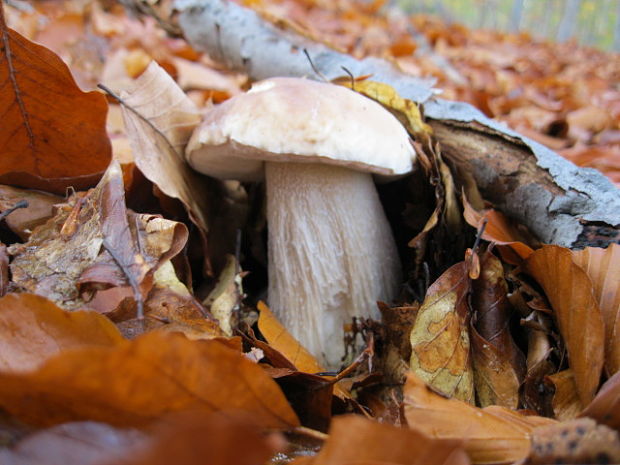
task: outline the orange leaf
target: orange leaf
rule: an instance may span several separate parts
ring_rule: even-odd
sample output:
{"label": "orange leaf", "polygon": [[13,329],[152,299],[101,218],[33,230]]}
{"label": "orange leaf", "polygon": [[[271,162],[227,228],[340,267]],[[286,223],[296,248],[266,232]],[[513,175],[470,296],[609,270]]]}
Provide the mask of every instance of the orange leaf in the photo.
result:
{"label": "orange leaf", "polygon": [[79,189],[94,184],[111,159],[111,148],[105,127],[107,107],[105,97],[97,92],[84,93],[76,85],[66,65],[51,51],[26,39],[6,26],[3,11],[0,5],[0,112],[3,116],[0,132],[0,180],[5,183],[46,190],[64,194],[66,187],[71,185]]}
{"label": "orange leaf", "polygon": [[323,367],[319,363],[285,328],[276,318],[267,306],[261,301],[257,306],[260,313],[258,324],[259,329],[269,344],[287,358],[299,371],[309,373],[318,373],[324,371]]}
{"label": "orange leaf", "polygon": [[465,449],[473,463],[510,463],[524,458],[528,455],[530,444],[530,436],[533,429],[539,426],[554,423],[554,420],[533,416],[526,416],[502,407],[493,406],[481,409],[456,399],[448,399],[433,392],[416,376],[410,375],[404,387],[404,400],[405,416],[410,426],[434,438],[450,439],[463,441]]}
{"label": "orange leaf", "polygon": [[447,270],[428,290],[423,303],[418,312],[411,334],[411,370],[435,388],[447,394],[469,402],[474,401],[472,360],[470,359],[469,316],[467,297],[470,285],[466,262],[460,262]]}
{"label": "orange leaf", "polygon": [[585,409],[580,416],[586,416],[594,419],[599,423],[607,425],[620,431],[620,371],[605,382],[592,402]]}
{"label": "orange leaf", "polygon": [[276,383],[257,365],[219,340],[191,341],[179,333],[152,332],[114,347],[86,347],[64,352],[49,360],[36,371],[25,374],[0,373],[0,405],[17,418],[28,423],[45,426],[63,422],[89,419],[121,426],[142,426],[168,412],[194,409],[207,412],[233,409],[245,411],[253,415],[259,425],[272,428],[289,428],[298,425],[298,420]]}
{"label": "orange leaf", "polygon": [[31,294],[8,294],[0,299],[0,372],[25,372],[34,370],[50,357],[70,348],[86,346],[114,346],[125,340],[111,321],[95,312],[85,311],[70,312],[62,310],[52,302],[42,297]]}
{"label": "orange leaf", "polygon": [[317,456],[309,462],[313,465],[377,464],[402,465],[425,465],[429,464],[438,465],[446,464],[455,465],[465,465],[470,463],[459,441],[434,439],[413,429],[402,428],[369,420],[361,416],[351,415],[335,417],[331,425],[328,439]]}
{"label": "orange leaf", "polygon": [[606,249],[590,247],[579,251],[572,251],[573,261],[585,271],[592,281],[595,295],[599,304],[605,326],[605,364],[608,374],[612,375],[620,370],[620,245],[612,244]]}
{"label": "orange leaf", "polygon": [[584,405],[589,404],[597,390],[599,383],[604,360],[604,342],[605,336],[602,316],[594,295],[592,283],[585,272],[573,262],[570,250],[557,246],[547,245],[532,254],[525,262],[525,269],[543,288],[551,305],[562,336],[568,350],[569,364],[574,374],[579,396]]}

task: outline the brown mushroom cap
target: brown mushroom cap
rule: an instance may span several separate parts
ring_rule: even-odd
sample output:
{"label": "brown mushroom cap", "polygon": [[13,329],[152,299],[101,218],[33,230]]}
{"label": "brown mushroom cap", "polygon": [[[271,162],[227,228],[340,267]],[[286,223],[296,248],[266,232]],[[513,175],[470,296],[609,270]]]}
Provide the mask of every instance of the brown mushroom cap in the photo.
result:
{"label": "brown mushroom cap", "polygon": [[186,156],[190,165],[199,172],[222,179],[236,179],[244,181],[262,181],[264,174],[264,161],[292,161],[300,163],[321,163],[339,165],[355,170],[384,175],[399,175],[411,171],[415,155],[406,131],[395,117],[376,102],[342,86],[297,78],[273,78],[256,83],[249,92],[233,98],[210,110],[199,128],[194,133],[186,149]]}

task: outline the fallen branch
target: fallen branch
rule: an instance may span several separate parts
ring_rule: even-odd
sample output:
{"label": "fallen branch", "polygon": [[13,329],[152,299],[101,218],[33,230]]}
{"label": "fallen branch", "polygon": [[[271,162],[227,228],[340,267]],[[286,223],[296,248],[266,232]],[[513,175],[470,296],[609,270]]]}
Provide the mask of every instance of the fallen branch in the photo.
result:
{"label": "fallen branch", "polygon": [[277,76],[316,76],[303,52],[307,49],[317,70],[329,79],[343,75],[342,67],[357,75],[373,74],[373,79],[390,84],[404,97],[424,105],[425,114],[447,159],[472,173],[484,197],[505,213],[527,226],[544,242],[568,246],[603,245],[620,240],[620,190],[596,170],[577,167],[543,146],[520,135],[489,119],[471,105],[434,98],[430,84],[405,74],[386,61],[375,58],[355,59],[292,32],[279,30],[252,11],[226,0],[177,0],[176,7],[179,12],[179,24],[183,34],[195,48],[206,52],[232,69],[246,72],[254,80]]}

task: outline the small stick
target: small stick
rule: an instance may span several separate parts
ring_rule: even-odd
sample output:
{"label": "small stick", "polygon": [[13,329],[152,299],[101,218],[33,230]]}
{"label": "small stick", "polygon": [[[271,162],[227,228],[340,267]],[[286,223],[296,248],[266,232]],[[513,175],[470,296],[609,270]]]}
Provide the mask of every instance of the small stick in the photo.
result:
{"label": "small stick", "polygon": [[23,208],[27,208],[29,205],[27,201],[23,199],[22,199],[15,204],[11,207],[5,210],[1,213],[0,214],[0,221],[4,219],[10,214],[14,212],[15,210]]}
{"label": "small stick", "polygon": [[329,438],[328,434],[306,427],[302,426],[298,426],[291,430],[290,432],[299,434],[308,437],[322,441],[325,441]]}

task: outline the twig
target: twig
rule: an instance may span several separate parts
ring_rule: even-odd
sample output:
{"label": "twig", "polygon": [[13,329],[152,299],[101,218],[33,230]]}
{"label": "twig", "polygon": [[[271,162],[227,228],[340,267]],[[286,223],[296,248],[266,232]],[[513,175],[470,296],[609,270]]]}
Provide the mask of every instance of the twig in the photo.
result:
{"label": "twig", "polygon": [[296,433],[308,437],[322,441],[326,441],[329,437],[328,434],[306,427],[302,426],[298,426],[291,430],[292,433]]}
{"label": "twig", "polygon": [[0,213],[0,221],[6,218],[6,217],[17,209],[26,208],[29,206],[28,202],[25,200],[21,200],[16,203],[16,204]]}

